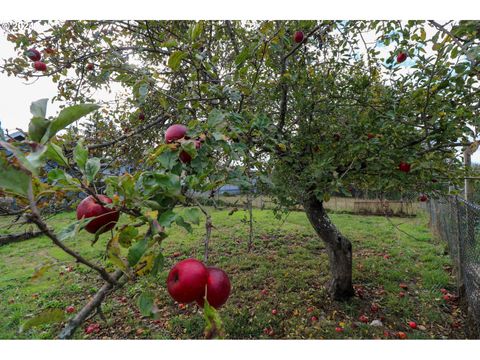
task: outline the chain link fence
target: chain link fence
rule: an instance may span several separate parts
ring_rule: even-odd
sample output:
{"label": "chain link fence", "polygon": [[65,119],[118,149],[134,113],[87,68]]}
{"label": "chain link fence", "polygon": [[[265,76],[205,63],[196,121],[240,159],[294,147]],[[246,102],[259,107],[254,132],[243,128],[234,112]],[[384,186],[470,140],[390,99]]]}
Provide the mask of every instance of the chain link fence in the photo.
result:
{"label": "chain link fence", "polygon": [[430,225],[434,233],[447,242],[450,255],[455,265],[459,290],[459,294],[464,296],[468,310],[468,314],[472,321],[472,325],[477,335],[480,334],[480,206],[469,202],[462,198],[457,196],[450,196],[445,198],[429,201],[427,206],[430,216]]}

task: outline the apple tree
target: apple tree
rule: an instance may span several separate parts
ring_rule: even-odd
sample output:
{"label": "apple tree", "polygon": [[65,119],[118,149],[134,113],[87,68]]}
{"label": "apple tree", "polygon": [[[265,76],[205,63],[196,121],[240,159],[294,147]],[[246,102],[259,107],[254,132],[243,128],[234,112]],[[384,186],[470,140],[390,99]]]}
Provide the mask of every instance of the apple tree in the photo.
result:
{"label": "apple tree", "polygon": [[[83,108],[92,102],[96,91],[118,89],[119,95],[90,117],[88,124],[76,120],[62,122],[65,133],[43,134],[50,125],[35,113],[29,140],[33,147],[30,155],[20,155],[14,163],[4,161],[2,166],[23,173],[26,180],[22,195],[28,199],[29,216],[40,225],[35,209],[36,198],[46,185],[34,180],[35,169],[28,162],[38,161],[47,154],[66,169],[49,176],[56,187],[74,186],[93,196],[97,193],[92,185],[102,163],[118,170],[129,164],[133,172],[104,179],[106,191],[120,211],[149,225],[149,230],[135,244],[150,243],[154,237],[160,242],[164,227],[175,221],[180,224],[189,222],[171,214],[175,205],[190,198],[188,190],[200,192],[213,191],[222,183],[248,183],[248,172],[254,168],[256,178],[269,185],[280,206],[301,205],[327,250],[332,278],[328,288],[335,299],[348,299],[352,294],[352,244],[330,220],[323,205],[332,194],[353,189],[371,190],[386,195],[396,192],[415,197],[421,194],[436,198],[463,180],[465,171],[458,156],[458,147],[477,146],[479,59],[478,22],[392,21],[42,21],[31,23],[8,23],[3,25],[20,56],[4,61],[3,72],[26,79],[47,76],[58,85],[57,100]],[[173,123],[188,124],[190,137],[174,145],[162,143],[163,129]],[[128,274],[132,265],[116,259],[115,234],[108,250],[120,270]],[[186,151],[193,159],[187,165],[178,159],[179,151]],[[41,51],[44,67],[29,62],[38,55],[32,50]],[[133,225],[119,231],[139,237]],[[198,150],[193,139],[206,139]],[[89,156],[88,173],[84,153]],[[67,171],[72,165],[81,171]]]}

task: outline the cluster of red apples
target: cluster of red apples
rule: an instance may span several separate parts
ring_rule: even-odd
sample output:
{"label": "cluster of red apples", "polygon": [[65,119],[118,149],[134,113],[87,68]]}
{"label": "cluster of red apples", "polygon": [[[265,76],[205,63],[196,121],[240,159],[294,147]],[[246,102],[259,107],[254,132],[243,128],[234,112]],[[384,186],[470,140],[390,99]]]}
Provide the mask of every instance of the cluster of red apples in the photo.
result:
{"label": "cluster of red apples", "polygon": [[36,49],[34,48],[30,48],[32,49],[27,50],[26,55],[32,62],[33,60],[33,66],[36,71],[40,71],[44,72],[48,69],[47,68],[46,64],[42,61],[41,60],[42,56],[40,52]]}
{"label": "cluster of red apples", "polygon": [[[176,142],[182,139],[188,140],[189,139],[186,135],[187,129],[184,125],[178,124],[174,124],[169,127],[166,131],[165,136],[165,141],[168,145]],[[190,163],[192,159],[190,155],[186,152],[182,150],[179,156],[180,160],[184,163]],[[201,140],[194,140],[195,147],[198,149],[201,147]]]}
{"label": "cluster of red apples", "polygon": [[230,294],[231,284],[227,274],[221,269],[214,267],[206,267],[201,261],[191,258],[178,262],[170,271],[167,278],[167,288],[169,293],[174,300],[180,303],[190,303],[196,301],[199,306],[203,308],[205,296],[209,305],[217,309],[221,307],[227,300]]}

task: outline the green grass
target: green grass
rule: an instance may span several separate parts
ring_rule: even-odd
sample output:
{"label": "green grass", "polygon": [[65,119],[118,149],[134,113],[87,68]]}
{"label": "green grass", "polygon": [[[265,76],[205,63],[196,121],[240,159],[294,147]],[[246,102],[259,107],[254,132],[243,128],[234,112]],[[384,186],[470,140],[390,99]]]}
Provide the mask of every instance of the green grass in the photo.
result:
{"label": "green grass", "polygon": [[[426,215],[405,219],[391,219],[398,229],[383,217],[331,214],[333,222],[353,242],[354,260],[354,284],[360,295],[347,302],[332,302],[326,293],[325,285],[329,278],[328,261],[323,244],[315,234],[303,212],[291,212],[285,221],[277,221],[270,210],[254,210],[255,232],[254,251],[247,253],[247,225],[243,223],[244,213],[240,211],[229,216],[227,211],[212,211],[213,225],[209,264],[223,268],[230,276],[233,287],[230,299],[220,312],[224,322],[227,338],[240,339],[278,338],[289,339],[329,339],[346,338],[361,339],[384,338],[384,330],[392,332],[403,331],[411,338],[466,338],[463,327],[452,329],[452,322],[463,322],[463,315],[456,307],[443,302],[439,289],[446,288],[454,292],[450,258],[444,254],[445,245],[434,238],[428,229]],[[19,334],[18,329],[26,319],[46,309],[63,308],[73,304],[78,311],[101,284],[96,274],[84,267],[74,263],[70,257],[53,246],[48,238],[42,237],[23,242],[0,247],[0,339],[22,338],[31,339],[55,338],[62,324],[44,325]],[[109,297],[102,308],[107,320],[106,324],[98,317],[92,320],[101,324],[101,333],[86,336],[80,328],[75,338],[146,338],[159,339],[202,338],[204,323],[201,311],[192,303],[182,310],[168,295],[165,285],[168,270],[175,262],[187,257],[202,257],[204,228],[201,224],[190,234],[178,227],[170,229],[168,238],[164,240],[165,268],[155,277],[147,276],[134,283],[130,282]],[[82,231],[77,239],[66,241],[69,245],[93,261],[101,261],[105,255],[105,248],[109,235],[104,234],[94,247],[90,246],[92,235]],[[146,289],[154,292],[159,311],[158,321],[141,317],[136,306],[136,297]],[[74,213],[62,213],[48,220],[57,231],[74,219]],[[383,318],[384,327],[378,328],[359,323],[357,318],[364,313],[371,320]],[[34,271],[47,262],[55,263],[41,278],[31,281]],[[426,330],[410,330],[406,324],[413,319]],[[408,284],[405,298],[398,297],[401,282]],[[372,314],[370,307],[373,302],[379,305],[381,311]],[[335,332],[335,327],[341,325],[346,330],[342,333]],[[264,333],[265,328],[274,330],[270,336]],[[178,251],[183,255],[175,259],[172,254]],[[0,219],[0,229],[4,227],[6,219]],[[278,315],[271,315],[271,309],[277,309]],[[73,266],[73,272],[66,271],[67,266]],[[262,295],[263,288],[269,291],[267,295]],[[311,316],[316,316],[319,320],[312,322]]]}

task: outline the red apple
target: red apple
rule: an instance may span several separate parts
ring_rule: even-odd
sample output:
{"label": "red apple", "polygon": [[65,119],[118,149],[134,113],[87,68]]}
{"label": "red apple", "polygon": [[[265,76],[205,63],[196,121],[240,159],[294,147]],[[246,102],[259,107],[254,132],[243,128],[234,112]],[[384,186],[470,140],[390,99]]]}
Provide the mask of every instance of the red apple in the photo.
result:
{"label": "red apple", "polygon": [[400,293],[399,291],[399,297],[402,298],[406,295],[405,294],[402,290]]}
{"label": "red apple", "polygon": [[99,332],[100,330],[100,325],[95,323],[94,324],[90,324],[85,330],[86,333],[89,334],[95,332]]}
{"label": "red apple", "polygon": [[[208,267],[207,270],[208,274],[207,285],[207,300],[210,305],[217,309],[221,307],[227,300],[230,294],[231,288],[231,284],[229,279],[227,275],[223,270],[213,267]],[[197,302],[202,308],[204,304],[204,299],[203,294],[197,298]],[[274,316],[276,313],[276,309],[274,315],[274,310],[271,311]]]}
{"label": "red apple", "polygon": [[413,329],[416,329],[417,327],[417,326],[416,322],[412,321],[411,321],[409,322],[408,323],[409,327]]}
{"label": "red apple", "polygon": [[92,63],[88,63],[86,67],[86,70],[89,71],[93,71],[94,69],[94,64]]}
{"label": "red apple", "polygon": [[174,300],[181,303],[189,303],[203,297],[209,276],[207,269],[203,263],[193,258],[189,258],[178,262],[170,271],[167,278],[167,288],[169,293]]}
{"label": "red apple", "polygon": [[277,311],[278,310],[274,309],[271,311],[272,315],[276,315],[277,313]]}
{"label": "red apple", "polygon": [[419,196],[418,200],[421,202],[426,202],[428,199],[427,195],[423,194]]}
{"label": "red apple", "polygon": [[410,172],[411,168],[411,164],[402,161],[398,166],[398,169],[403,172],[407,173]]}
{"label": "red apple", "polygon": [[407,58],[407,54],[404,52],[399,52],[397,56],[397,63],[403,63]]}
{"label": "red apple", "polygon": [[32,48],[26,51],[26,53],[27,57],[32,61],[36,62],[41,60],[41,53],[37,50],[34,48]]}
{"label": "red apple", "polygon": [[66,312],[69,313],[73,313],[75,312],[75,308],[73,306],[69,306],[66,308]]}
{"label": "red apple", "polygon": [[368,323],[368,317],[364,315],[362,315],[359,317],[359,321],[364,323]]}
{"label": "red apple", "polygon": [[405,339],[407,338],[407,334],[403,332],[399,331],[397,334],[397,336],[401,339]]}
{"label": "red apple", "polygon": [[[185,151],[181,151],[179,155],[180,160],[184,163],[190,163],[192,159],[190,155]],[[198,149],[201,147],[201,143],[198,139],[194,141],[196,149]]]}
{"label": "red apple", "polygon": [[33,66],[36,71],[40,71],[45,72],[47,69],[47,67],[45,63],[41,61],[35,61],[33,64]]}
{"label": "red apple", "polygon": [[312,316],[310,320],[312,321],[310,322],[317,322],[318,320],[319,319],[315,316]]}
{"label": "red apple", "polygon": [[374,303],[372,303],[370,308],[371,312],[378,312],[379,308],[378,304]]}
{"label": "red apple", "polygon": [[341,327],[336,327],[335,330],[337,333],[340,333],[344,331],[345,330]]}
{"label": "red apple", "polygon": [[[83,218],[94,218],[84,227],[87,231],[93,234],[100,230],[103,233],[115,227],[120,215],[119,211],[106,207],[98,203],[94,197],[91,195],[81,201],[77,208],[77,219],[79,220]],[[96,195],[102,203],[112,203],[112,200],[108,197],[104,195]]]}
{"label": "red apple", "polygon": [[184,125],[178,124],[174,124],[167,129],[165,135],[165,139],[166,143],[171,143],[176,140],[183,138],[186,135],[187,129]]}
{"label": "red apple", "polygon": [[445,295],[445,294],[449,293],[447,292],[449,291],[443,288],[439,290],[441,291],[440,292]]}
{"label": "red apple", "polygon": [[261,292],[261,294],[266,296],[267,294],[268,296],[268,290],[266,289],[262,289]]}
{"label": "red apple", "polygon": [[294,41],[297,43],[301,43],[304,39],[304,33],[301,31],[296,31],[294,35]]}
{"label": "red apple", "polygon": [[314,308],[312,307],[308,307],[307,310],[308,313],[310,313],[314,311]]}
{"label": "red apple", "polygon": [[145,114],[142,112],[140,112],[138,116],[138,119],[142,121],[145,120]]}

